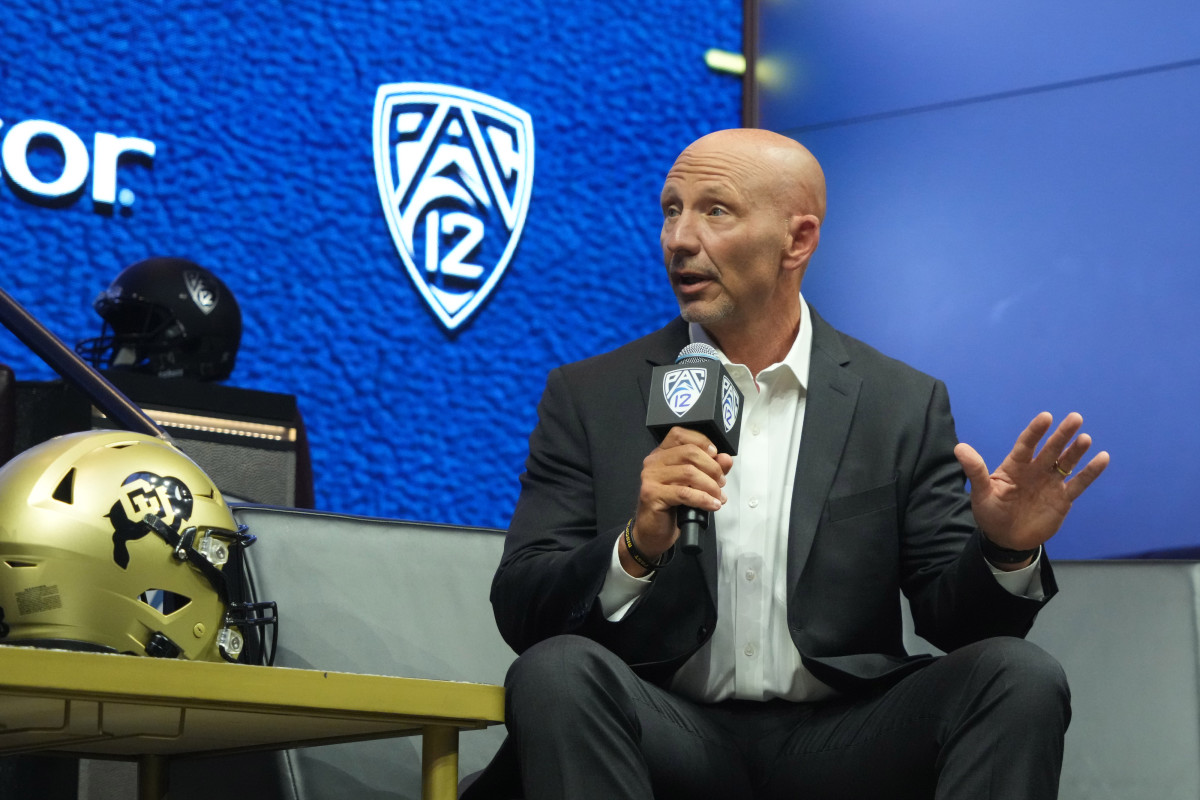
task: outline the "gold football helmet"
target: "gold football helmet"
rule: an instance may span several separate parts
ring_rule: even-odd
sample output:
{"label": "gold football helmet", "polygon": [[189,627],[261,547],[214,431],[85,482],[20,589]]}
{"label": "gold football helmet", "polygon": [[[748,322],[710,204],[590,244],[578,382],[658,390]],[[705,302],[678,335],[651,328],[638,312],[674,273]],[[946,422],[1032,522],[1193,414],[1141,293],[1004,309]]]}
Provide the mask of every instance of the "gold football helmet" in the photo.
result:
{"label": "gold football helmet", "polygon": [[167,442],[141,433],[88,431],[57,437],[23,452],[0,469],[0,642],[198,660],[236,660],[245,643],[243,628],[275,628],[275,603],[240,602],[223,569],[235,548],[246,548],[255,539],[238,526],[217,487],[193,461]]}

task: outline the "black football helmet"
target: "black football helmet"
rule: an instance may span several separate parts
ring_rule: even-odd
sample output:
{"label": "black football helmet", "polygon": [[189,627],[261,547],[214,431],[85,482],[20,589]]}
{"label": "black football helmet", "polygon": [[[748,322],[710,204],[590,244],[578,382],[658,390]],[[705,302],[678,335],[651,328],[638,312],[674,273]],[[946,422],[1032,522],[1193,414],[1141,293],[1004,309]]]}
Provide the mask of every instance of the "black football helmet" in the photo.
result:
{"label": "black football helmet", "polygon": [[75,350],[97,368],[125,369],[165,377],[187,377],[200,380],[223,380],[232,373],[241,337],[242,323],[240,308],[227,286],[208,270],[184,258],[156,257],[138,262],[123,270],[92,304],[104,321],[100,337],[78,341]]}

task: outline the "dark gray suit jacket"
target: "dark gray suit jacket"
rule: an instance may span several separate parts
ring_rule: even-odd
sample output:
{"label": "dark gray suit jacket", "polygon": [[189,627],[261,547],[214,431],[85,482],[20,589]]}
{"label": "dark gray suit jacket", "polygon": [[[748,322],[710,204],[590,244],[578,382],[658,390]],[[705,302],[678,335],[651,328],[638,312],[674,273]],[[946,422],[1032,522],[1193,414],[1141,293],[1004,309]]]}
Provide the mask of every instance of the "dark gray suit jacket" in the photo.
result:
{"label": "dark gray suit jacket", "polygon": [[[835,330],[814,313],[810,380],[792,503],[787,565],[788,617],[792,638],[807,668],[827,684],[849,693],[892,682],[928,660],[904,652],[899,592],[908,595],[918,633],[945,651],[991,635],[1025,636],[1042,603],[1013,596],[997,584],[983,559],[961,469],[952,452],[957,441],[945,385]],[[602,642],[648,679],[662,684],[711,634],[716,615],[715,547],[706,547],[700,559],[677,554],[621,622],[604,621],[597,604],[615,540],[636,508],[642,461],[657,443],[644,426],[652,366],[669,363],[689,340],[686,322],[678,318],[663,329],[609,353],[558,368],[548,378],[517,505],[491,595],[500,632],[518,653],[546,637],[573,632]],[[1056,592],[1052,569],[1044,558],[1041,577],[1047,598]]]}

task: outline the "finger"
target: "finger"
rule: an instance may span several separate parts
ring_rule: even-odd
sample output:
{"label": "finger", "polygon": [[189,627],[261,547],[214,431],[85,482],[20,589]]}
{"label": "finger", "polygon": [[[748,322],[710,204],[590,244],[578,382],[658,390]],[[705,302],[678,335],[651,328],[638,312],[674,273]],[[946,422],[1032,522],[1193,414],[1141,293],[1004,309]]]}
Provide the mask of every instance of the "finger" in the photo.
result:
{"label": "finger", "polygon": [[1091,446],[1092,442],[1090,435],[1082,432],[1070,445],[1052,464],[1052,468],[1057,467],[1060,472],[1071,473],[1082,460]]}
{"label": "finger", "polygon": [[1071,412],[1060,424],[1047,440],[1035,460],[1048,468],[1052,468],[1055,461],[1063,462],[1064,449],[1081,428],[1083,423],[1082,416],[1075,412]]}
{"label": "finger", "polygon": [[954,447],[954,453],[972,486],[972,492],[978,487],[985,485],[989,477],[989,472],[982,456],[972,447],[965,443],[960,443]]}
{"label": "finger", "polygon": [[717,453],[717,449],[710,439],[700,432],[686,428],[677,426],[670,429],[660,445],[660,448],[666,449],[683,445],[693,445],[715,456]]}
{"label": "finger", "polygon": [[691,475],[692,480],[671,480],[664,482],[653,480],[644,481],[638,503],[643,507],[656,512],[665,512],[679,506],[687,506],[715,511],[721,508],[725,500],[725,495],[714,482],[700,480]]}
{"label": "finger", "polygon": [[723,492],[718,489],[716,495],[702,489],[691,486],[674,486],[670,505],[675,506],[686,506],[714,511],[718,510],[725,504],[726,498]]}
{"label": "finger", "polygon": [[688,483],[689,470],[700,473],[719,485],[724,485],[726,481],[725,475],[727,471],[719,456],[711,453],[694,444],[682,444],[664,449],[659,448],[651,452],[643,462],[643,477],[656,476],[658,480],[669,483]]}
{"label": "finger", "polygon": [[734,462],[733,456],[723,453],[716,456],[716,461],[726,475],[732,469]]}
{"label": "finger", "polygon": [[[699,490],[719,500],[723,498],[721,489],[727,482],[725,465],[719,460],[720,456],[715,457],[695,444],[681,444],[664,449],[658,447],[645,458],[641,475],[642,493],[648,499],[657,498],[656,508],[662,509],[671,504],[661,497],[662,487],[688,487]],[[725,462],[730,462],[730,458],[725,456]]]}
{"label": "finger", "polygon": [[1110,454],[1106,451],[1102,451],[1093,458],[1083,470],[1065,484],[1067,489],[1067,496],[1072,502],[1082,494],[1108,466],[1110,462]]}
{"label": "finger", "polygon": [[1010,457],[1020,463],[1032,463],[1038,444],[1049,429],[1053,422],[1053,416],[1048,412],[1041,412],[1034,418],[1018,437],[1010,453]]}
{"label": "finger", "polygon": [[660,491],[655,487],[689,487],[706,493],[718,499],[722,497],[722,487],[727,483],[723,473],[714,476],[691,464],[681,464],[645,469],[642,475],[643,493]]}

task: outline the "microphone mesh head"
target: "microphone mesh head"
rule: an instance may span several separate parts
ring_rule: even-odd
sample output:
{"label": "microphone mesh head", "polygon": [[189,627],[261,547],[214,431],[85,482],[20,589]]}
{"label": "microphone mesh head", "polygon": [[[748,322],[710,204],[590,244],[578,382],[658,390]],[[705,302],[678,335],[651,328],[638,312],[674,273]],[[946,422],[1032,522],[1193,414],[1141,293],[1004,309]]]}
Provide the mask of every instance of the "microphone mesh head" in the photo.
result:
{"label": "microphone mesh head", "polygon": [[687,345],[679,352],[675,363],[702,363],[704,359],[709,359],[719,361],[719,356],[715,348],[706,343],[697,342]]}

